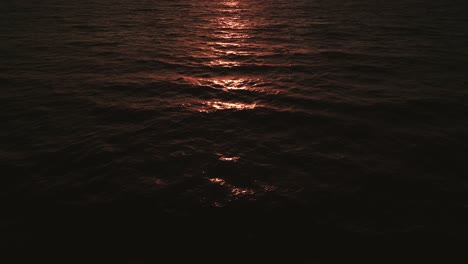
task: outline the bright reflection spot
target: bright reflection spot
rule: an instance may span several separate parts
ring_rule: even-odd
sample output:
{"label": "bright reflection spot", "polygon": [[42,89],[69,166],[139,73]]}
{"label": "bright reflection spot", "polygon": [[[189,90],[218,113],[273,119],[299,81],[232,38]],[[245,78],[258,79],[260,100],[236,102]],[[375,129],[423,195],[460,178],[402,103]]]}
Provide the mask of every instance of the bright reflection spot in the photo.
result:
{"label": "bright reflection spot", "polygon": [[[214,59],[208,64],[213,66],[230,67],[228,68],[236,67],[241,65],[239,61],[230,60],[226,59],[226,56],[238,55],[240,56],[243,54],[241,50],[244,41],[250,38],[249,34],[247,34],[245,30],[249,28],[248,23],[240,16],[239,1],[225,1],[221,3],[224,7],[218,12],[219,16],[211,20],[210,26],[208,28],[213,29],[211,36],[216,39],[214,42],[210,42],[207,44],[214,49],[214,53],[209,57]],[[214,47],[220,47],[228,50],[220,50]]]}
{"label": "bright reflection spot", "polygon": [[[218,24],[224,29],[243,29],[247,26],[245,24],[241,22],[239,17],[224,17],[226,18],[221,18],[217,19]],[[247,36],[249,35],[245,35],[243,36]]]}
{"label": "bright reflection spot", "polygon": [[218,185],[227,187],[232,195],[237,196],[247,195],[251,195],[255,194],[255,191],[253,189],[237,187],[230,184],[226,183],[226,181],[220,178],[210,178],[209,181]]}
{"label": "bright reflection spot", "polygon": [[226,157],[222,156],[218,159],[222,161],[231,161],[236,162],[241,158],[236,156],[232,157]]}
{"label": "bright reflection spot", "polygon": [[275,93],[276,91],[266,86],[265,82],[260,79],[241,78],[232,76],[225,76],[227,77],[204,78],[182,77],[184,81],[197,86],[207,86],[214,89],[221,89],[227,92],[232,91],[241,90],[245,90],[258,92]]}
{"label": "bright reflection spot", "polygon": [[226,40],[235,39],[240,40],[249,38],[249,35],[247,34],[242,33],[238,33],[226,31],[223,31],[216,34],[215,32],[215,35],[219,38]]}
{"label": "bright reflection spot", "polygon": [[224,180],[220,178],[210,178],[209,181],[212,181],[210,182],[218,184],[222,186],[226,184],[225,180]]}
{"label": "bright reflection spot", "polygon": [[243,188],[232,188],[231,190],[232,194],[236,196],[243,195],[251,195],[255,193],[255,191],[251,189]]}
{"label": "bright reflection spot", "polygon": [[236,111],[245,110],[249,110],[253,109],[257,107],[256,103],[251,104],[243,103],[230,103],[217,100],[213,100],[215,101],[206,101],[202,102],[198,105],[190,104],[183,104],[183,106],[190,108],[196,111],[204,113],[208,113],[223,110],[238,110]]}
{"label": "bright reflection spot", "polygon": [[256,103],[251,104],[241,103],[231,103],[219,101],[208,101],[204,104],[206,105],[213,108],[217,110],[226,110],[233,109],[238,110],[253,109],[257,107]]}
{"label": "bright reflection spot", "polygon": [[207,43],[210,45],[216,45],[220,46],[224,48],[236,47],[240,47],[241,45],[236,43],[222,42],[213,42],[211,43]]}
{"label": "bright reflection spot", "polygon": [[218,60],[214,60],[209,63],[210,65],[215,66],[219,66],[229,68],[240,66],[240,63],[238,62],[225,60],[219,59]]}
{"label": "bright reflection spot", "polygon": [[264,108],[267,106],[255,103],[231,102],[225,102],[218,100],[209,100],[207,101],[189,102],[180,104],[184,107],[190,110],[202,113],[210,113],[218,111],[239,111],[252,110],[258,108]]}
{"label": "bright reflection spot", "polygon": [[245,80],[240,79],[238,80],[234,80],[229,79],[225,80],[213,80],[213,84],[218,85],[228,90],[246,90],[247,88],[245,84]]}
{"label": "bright reflection spot", "polygon": [[224,5],[230,7],[234,7],[238,6],[239,2],[238,4],[238,1],[225,1],[221,3]]}

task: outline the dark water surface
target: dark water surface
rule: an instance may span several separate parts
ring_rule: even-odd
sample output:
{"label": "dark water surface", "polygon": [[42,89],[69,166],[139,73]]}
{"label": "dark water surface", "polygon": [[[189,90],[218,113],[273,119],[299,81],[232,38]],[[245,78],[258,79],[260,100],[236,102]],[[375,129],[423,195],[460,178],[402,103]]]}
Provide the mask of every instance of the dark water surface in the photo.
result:
{"label": "dark water surface", "polygon": [[[197,237],[211,236],[213,246],[225,241],[247,245],[251,249],[261,246],[291,253],[288,258],[330,260],[337,256],[313,251],[316,246],[339,248],[336,243],[353,243],[364,237],[372,241],[399,238],[422,239],[436,236],[445,241],[463,239],[466,231],[468,204],[467,190],[468,108],[467,68],[468,58],[467,5],[461,1],[380,1],[260,0],[216,1],[212,0],[18,1],[3,0],[0,4],[0,114],[2,127],[0,131],[0,197],[6,213],[2,226],[7,234],[7,245],[20,250],[40,245],[56,247],[63,241],[112,250],[133,247],[125,257],[145,256],[158,252],[153,245],[160,242],[168,248],[198,244]],[[275,260],[276,255],[270,252],[264,255]]]}

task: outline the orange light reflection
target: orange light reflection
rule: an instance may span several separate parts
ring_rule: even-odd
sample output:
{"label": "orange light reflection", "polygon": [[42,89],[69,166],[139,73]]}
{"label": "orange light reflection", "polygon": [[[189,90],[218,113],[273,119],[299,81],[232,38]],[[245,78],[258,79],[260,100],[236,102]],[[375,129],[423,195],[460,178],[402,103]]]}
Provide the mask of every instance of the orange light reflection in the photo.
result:
{"label": "orange light reflection", "polygon": [[[207,30],[211,30],[210,35],[211,39],[198,55],[192,55],[200,59],[207,59],[204,63],[214,69],[225,68],[234,68],[242,66],[246,63],[242,58],[249,56],[255,55],[251,49],[247,49],[246,45],[253,45],[247,41],[252,37],[248,34],[255,25],[251,24],[250,20],[245,20],[241,2],[232,0],[234,1],[221,1],[222,6],[218,11],[215,17],[210,20],[209,25],[206,26]],[[243,78],[235,75],[236,76],[212,77],[205,78],[187,77],[183,77],[193,84],[200,86],[209,87],[216,89],[221,89],[227,92],[244,90],[264,92],[264,89],[256,86],[264,87],[264,82],[258,79]],[[239,102],[240,100],[234,100],[227,102],[218,98],[215,99],[184,104],[184,105],[198,112],[208,113],[223,110],[251,110],[260,106],[255,102]]]}
{"label": "orange light reflection", "polygon": [[252,109],[256,108],[257,104],[255,103],[251,104],[241,103],[231,103],[219,101],[206,101],[205,104],[207,106],[213,108],[217,110],[227,110],[232,109],[239,110]]}
{"label": "orange light reflection", "polygon": [[218,159],[221,161],[229,161],[236,162],[241,158],[236,156],[232,157],[226,157],[222,156]]}
{"label": "orange light reflection", "polygon": [[226,181],[220,178],[210,178],[209,181],[218,185],[227,187],[232,195],[236,196],[251,195],[255,194],[255,192],[253,189],[237,187],[227,183]]}

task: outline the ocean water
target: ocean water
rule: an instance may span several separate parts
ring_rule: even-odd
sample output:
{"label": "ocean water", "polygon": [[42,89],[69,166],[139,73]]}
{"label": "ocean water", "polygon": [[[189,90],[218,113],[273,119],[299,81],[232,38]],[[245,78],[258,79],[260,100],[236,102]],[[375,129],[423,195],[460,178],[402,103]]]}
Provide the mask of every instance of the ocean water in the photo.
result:
{"label": "ocean water", "polygon": [[[0,5],[0,114],[2,126],[0,131],[1,199],[13,211],[23,208],[88,207],[127,204],[149,211],[188,215],[204,210],[223,210],[241,213],[245,210],[274,212],[293,208],[315,214],[315,224],[326,223],[346,233],[370,234],[437,231],[448,236],[461,232],[467,209],[466,152],[468,145],[468,110],[467,67],[468,59],[467,4],[461,1],[400,0],[396,1],[288,0],[166,0],[4,1]],[[28,214],[26,210],[12,218]]]}

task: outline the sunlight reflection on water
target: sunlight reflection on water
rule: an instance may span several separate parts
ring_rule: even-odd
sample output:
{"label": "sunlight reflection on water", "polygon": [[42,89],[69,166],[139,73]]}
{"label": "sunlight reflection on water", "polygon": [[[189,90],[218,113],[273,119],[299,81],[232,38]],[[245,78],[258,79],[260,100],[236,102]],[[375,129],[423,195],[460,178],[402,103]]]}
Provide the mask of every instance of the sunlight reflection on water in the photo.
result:
{"label": "sunlight reflection on water", "polygon": [[220,162],[221,161],[227,161],[236,162],[241,158],[238,156],[225,156],[221,154],[218,154]]}
{"label": "sunlight reflection on water", "polygon": [[228,183],[224,180],[220,178],[210,178],[209,181],[215,184],[217,184],[221,186],[227,187],[232,195],[237,196],[248,195],[252,195],[256,193],[255,190],[248,188],[244,188],[238,187]]}
{"label": "sunlight reflection on water", "polygon": [[208,113],[220,110],[251,110],[256,108],[258,104],[254,103],[250,104],[249,103],[235,102],[226,102],[219,100],[213,100],[211,101],[207,101],[201,102],[201,105],[197,106],[194,107],[196,111],[201,112]]}
{"label": "sunlight reflection on water", "polygon": [[[210,24],[206,29],[211,39],[215,40],[207,43],[210,48],[200,47],[199,52],[191,56],[199,58],[204,58],[208,59],[205,65],[215,68],[235,68],[243,65],[243,62],[239,60],[244,56],[255,56],[252,51],[248,52],[245,49],[245,41],[251,37],[245,30],[253,27],[245,20],[243,20],[240,14],[242,11],[239,6],[239,1],[225,1],[221,3],[222,9],[218,12],[216,17],[210,20]],[[227,91],[253,90],[260,91],[256,86],[264,83],[261,78],[246,78],[238,76],[228,76],[216,75],[216,77],[205,78],[188,76],[182,77],[193,85],[200,86],[207,86],[216,89]],[[207,100],[203,102],[196,102],[185,104],[199,112],[211,112],[219,110],[250,110],[257,107],[257,103],[228,102],[218,98],[213,100]]]}

